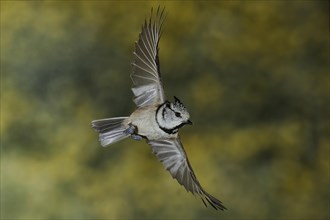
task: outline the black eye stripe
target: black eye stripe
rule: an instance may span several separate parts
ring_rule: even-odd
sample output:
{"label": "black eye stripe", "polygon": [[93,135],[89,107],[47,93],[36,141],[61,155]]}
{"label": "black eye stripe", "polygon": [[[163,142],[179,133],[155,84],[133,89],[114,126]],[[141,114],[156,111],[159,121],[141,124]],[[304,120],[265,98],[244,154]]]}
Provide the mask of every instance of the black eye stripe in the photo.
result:
{"label": "black eye stripe", "polygon": [[168,105],[167,106],[172,112],[176,112],[170,107],[172,106]]}
{"label": "black eye stripe", "polygon": [[165,108],[163,108],[162,113],[163,119],[165,116],[166,109],[168,109],[172,111],[175,115],[177,117],[182,118],[182,114],[181,113],[176,111],[171,107],[170,103],[163,103],[165,104]]}
{"label": "black eye stripe", "polygon": [[176,117],[180,117],[181,119],[181,114],[179,112],[175,112]]}
{"label": "black eye stripe", "polygon": [[174,112],[176,117],[180,117],[181,119],[181,113],[176,111],[171,108],[171,106],[168,106],[171,111]]}

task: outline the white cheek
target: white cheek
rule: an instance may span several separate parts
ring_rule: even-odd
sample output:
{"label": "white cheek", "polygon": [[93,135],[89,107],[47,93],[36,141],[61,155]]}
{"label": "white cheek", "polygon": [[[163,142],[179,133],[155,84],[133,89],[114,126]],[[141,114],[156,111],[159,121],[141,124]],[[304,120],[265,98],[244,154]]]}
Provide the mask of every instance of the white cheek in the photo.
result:
{"label": "white cheek", "polygon": [[170,116],[166,122],[166,127],[170,129],[175,127],[181,124],[181,120],[180,120],[177,118],[172,118]]}
{"label": "white cheek", "polygon": [[167,124],[169,128],[175,127],[177,123],[175,120],[170,120]]}

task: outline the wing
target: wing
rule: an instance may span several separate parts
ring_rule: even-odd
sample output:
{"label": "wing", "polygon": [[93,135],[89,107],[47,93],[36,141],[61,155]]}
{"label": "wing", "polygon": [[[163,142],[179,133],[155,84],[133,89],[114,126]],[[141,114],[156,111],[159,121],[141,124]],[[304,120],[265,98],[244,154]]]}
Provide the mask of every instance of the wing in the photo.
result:
{"label": "wing", "polygon": [[202,187],[196,177],[187,157],[184,149],[179,138],[175,139],[153,140],[148,142],[152,147],[153,152],[162,163],[164,166],[170,173],[179,183],[179,184],[184,186],[186,190],[194,194],[198,194],[201,198],[206,207],[205,199],[213,208],[221,210],[227,209],[222,205],[222,202],[206,192]]}
{"label": "wing", "polygon": [[145,19],[145,23],[142,27],[142,31],[139,35],[139,40],[135,44],[135,50],[133,53],[135,57],[132,64],[133,68],[133,72],[131,76],[133,83],[132,91],[134,95],[134,99],[133,99],[137,106],[141,107],[151,105],[164,103],[165,99],[164,94],[160,77],[160,73],[159,58],[158,54],[159,50],[158,45],[162,32],[162,25],[165,19],[164,13],[164,9],[160,11],[159,6],[157,10],[155,17],[152,12],[148,23]]}

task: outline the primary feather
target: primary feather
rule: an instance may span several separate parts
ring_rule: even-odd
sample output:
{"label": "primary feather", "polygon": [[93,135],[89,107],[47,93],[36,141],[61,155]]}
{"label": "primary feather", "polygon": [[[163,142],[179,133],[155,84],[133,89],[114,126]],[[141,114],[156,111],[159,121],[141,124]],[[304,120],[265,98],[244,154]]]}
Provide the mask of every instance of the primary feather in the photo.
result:
{"label": "primary feather", "polygon": [[[145,21],[144,25],[142,27],[142,31],[139,35],[139,40],[135,44],[135,50],[133,54],[135,58],[133,64],[133,73],[131,74],[131,78],[133,82],[133,86],[132,91],[134,95],[134,102],[138,107],[142,107],[150,105],[160,104],[165,101],[164,93],[160,77],[159,57],[158,53],[159,51],[158,44],[161,36],[162,26],[165,19],[164,9],[160,11],[158,7],[155,17],[151,11],[151,16],[149,22]],[[155,18],[152,20],[153,16]]]}
{"label": "primary feather", "polygon": [[171,176],[177,180],[179,184],[184,186],[186,190],[192,193],[200,196],[204,204],[206,205],[205,199],[213,208],[217,209],[222,210],[226,209],[219,200],[214,197],[206,192],[202,187],[197,179],[193,170],[191,166],[185,151],[179,137],[174,139],[154,140],[148,142],[152,147],[153,152],[166,169],[170,172]]}

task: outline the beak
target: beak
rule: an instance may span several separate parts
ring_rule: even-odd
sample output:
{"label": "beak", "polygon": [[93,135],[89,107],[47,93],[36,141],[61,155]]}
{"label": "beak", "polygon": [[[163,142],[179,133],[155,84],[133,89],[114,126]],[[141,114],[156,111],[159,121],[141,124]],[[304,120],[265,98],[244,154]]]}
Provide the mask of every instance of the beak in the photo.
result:
{"label": "beak", "polygon": [[188,120],[186,123],[186,124],[191,125],[193,124],[192,121]]}

